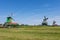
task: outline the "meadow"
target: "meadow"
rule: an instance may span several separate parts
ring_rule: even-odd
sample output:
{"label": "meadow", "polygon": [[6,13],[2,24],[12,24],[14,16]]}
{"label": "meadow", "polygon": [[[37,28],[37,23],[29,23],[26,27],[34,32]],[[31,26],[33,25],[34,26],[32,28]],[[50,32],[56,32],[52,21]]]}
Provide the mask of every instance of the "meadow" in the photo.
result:
{"label": "meadow", "polygon": [[50,27],[46,26],[42,27],[44,26],[39,26],[27,27],[25,26],[24,28],[23,26],[19,28],[0,28],[0,40],[60,40],[60,27],[55,26],[57,27]]}

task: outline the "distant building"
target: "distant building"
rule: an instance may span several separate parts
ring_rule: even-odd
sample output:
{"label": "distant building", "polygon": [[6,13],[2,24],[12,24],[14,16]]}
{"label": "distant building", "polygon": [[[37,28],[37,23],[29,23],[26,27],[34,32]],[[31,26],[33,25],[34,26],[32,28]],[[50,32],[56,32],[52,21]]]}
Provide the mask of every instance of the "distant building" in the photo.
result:
{"label": "distant building", "polygon": [[56,21],[53,21],[53,25],[52,23],[53,26],[57,26]]}

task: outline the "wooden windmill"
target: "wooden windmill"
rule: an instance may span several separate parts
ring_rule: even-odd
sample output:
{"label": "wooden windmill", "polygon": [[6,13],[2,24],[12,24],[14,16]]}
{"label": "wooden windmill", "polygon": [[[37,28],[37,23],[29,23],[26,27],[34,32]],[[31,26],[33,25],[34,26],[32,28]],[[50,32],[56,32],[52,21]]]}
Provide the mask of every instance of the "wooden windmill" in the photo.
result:
{"label": "wooden windmill", "polygon": [[45,15],[42,23],[42,25],[48,25],[47,21],[48,19]]}
{"label": "wooden windmill", "polygon": [[12,23],[13,19],[12,17],[13,15],[11,12],[11,15],[7,17],[6,22],[7,23]]}
{"label": "wooden windmill", "polygon": [[13,21],[13,17],[12,19],[13,14],[11,12],[11,15],[6,18],[6,22],[4,23],[4,27],[10,27],[20,25],[14,22]]}

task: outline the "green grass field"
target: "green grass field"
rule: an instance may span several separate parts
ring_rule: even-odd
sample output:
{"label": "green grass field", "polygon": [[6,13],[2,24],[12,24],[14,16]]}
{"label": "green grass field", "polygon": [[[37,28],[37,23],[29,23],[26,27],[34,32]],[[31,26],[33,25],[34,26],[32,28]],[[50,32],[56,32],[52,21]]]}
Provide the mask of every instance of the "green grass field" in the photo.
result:
{"label": "green grass field", "polygon": [[0,28],[0,40],[60,40],[60,27],[21,27],[19,28]]}

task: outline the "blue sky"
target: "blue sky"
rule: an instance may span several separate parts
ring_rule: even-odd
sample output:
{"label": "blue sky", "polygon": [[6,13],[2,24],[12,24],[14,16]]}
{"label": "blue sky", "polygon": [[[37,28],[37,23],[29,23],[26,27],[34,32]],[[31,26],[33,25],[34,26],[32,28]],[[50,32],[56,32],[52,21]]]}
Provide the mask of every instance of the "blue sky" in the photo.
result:
{"label": "blue sky", "polygon": [[0,0],[0,23],[4,23],[6,21],[6,17],[10,15],[12,12],[13,14],[12,18],[13,17],[15,19],[14,22],[16,22],[20,24],[28,24],[32,25],[37,24],[41,24],[42,20],[43,20],[43,16],[47,16],[49,18],[48,21],[49,24],[52,24],[52,21],[55,20],[56,20],[57,24],[60,24],[60,0]]}

